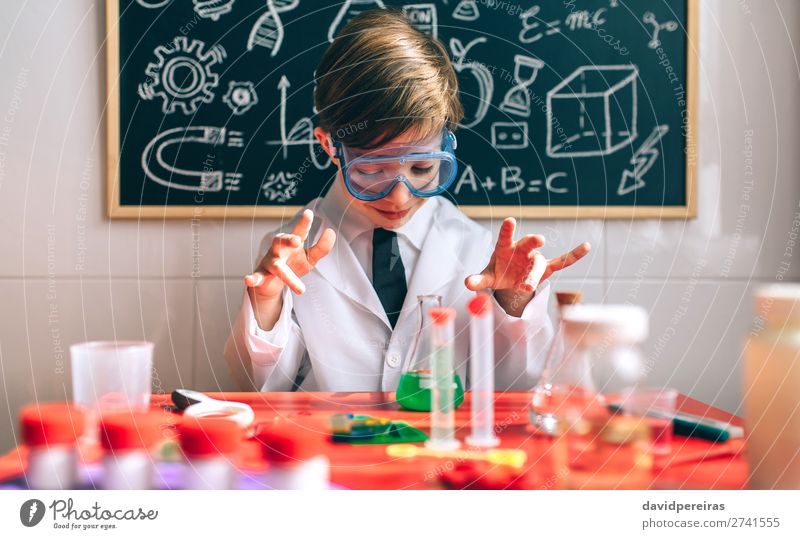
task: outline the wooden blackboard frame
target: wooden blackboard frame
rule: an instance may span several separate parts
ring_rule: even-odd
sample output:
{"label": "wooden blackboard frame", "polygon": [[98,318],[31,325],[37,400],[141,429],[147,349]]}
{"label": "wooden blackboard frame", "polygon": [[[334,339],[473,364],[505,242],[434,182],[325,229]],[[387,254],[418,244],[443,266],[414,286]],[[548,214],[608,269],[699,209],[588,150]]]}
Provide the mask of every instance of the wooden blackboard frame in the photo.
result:
{"label": "wooden blackboard frame", "polygon": [[[688,219],[697,217],[697,132],[699,20],[699,0],[687,0],[687,56],[686,60],[687,78],[686,170],[685,181],[686,204],[681,206],[549,206],[493,205],[487,206],[465,205],[458,206],[466,215],[473,218],[501,218],[509,217],[543,219]],[[106,105],[107,213],[109,218],[119,219],[258,218],[289,219],[303,206],[224,206],[219,205],[201,206],[180,206],[158,205],[122,206],[119,201],[120,114],[119,77],[119,0],[106,0],[106,79],[107,101]]]}

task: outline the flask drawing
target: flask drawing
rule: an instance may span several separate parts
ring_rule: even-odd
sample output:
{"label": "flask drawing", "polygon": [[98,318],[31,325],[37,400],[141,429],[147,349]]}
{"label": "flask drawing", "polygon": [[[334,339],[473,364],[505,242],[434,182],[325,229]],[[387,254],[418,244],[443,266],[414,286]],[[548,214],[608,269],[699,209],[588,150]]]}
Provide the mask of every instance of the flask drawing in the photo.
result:
{"label": "flask drawing", "polygon": [[382,0],[346,0],[335,17],[330,26],[328,32],[328,41],[333,42],[334,38],[341,28],[349,22],[353,18],[365,11],[373,9],[386,9]]}

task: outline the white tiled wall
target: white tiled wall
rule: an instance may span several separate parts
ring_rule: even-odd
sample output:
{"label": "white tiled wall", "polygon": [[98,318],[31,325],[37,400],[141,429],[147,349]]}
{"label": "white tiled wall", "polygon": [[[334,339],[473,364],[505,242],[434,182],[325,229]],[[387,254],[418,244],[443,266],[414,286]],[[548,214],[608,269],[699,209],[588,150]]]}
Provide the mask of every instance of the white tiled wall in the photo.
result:
{"label": "white tiled wall", "polygon": [[[0,146],[0,383],[0,452],[13,445],[16,409],[25,401],[63,398],[70,387],[65,348],[74,341],[104,338],[146,338],[156,342],[158,384],[166,390],[182,385],[204,390],[234,388],[220,354],[241,297],[240,278],[249,268],[261,234],[275,226],[275,222],[206,221],[193,231],[188,221],[110,221],[104,217],[104,38],[104,2],[99,0],[41,1],[6,0],[0,9],[0,133],[7,132],[9,146]],[[741,341],[751,320],[750,293],[759,283],[800,277],[800,263],[788,251],[793,217],[800,211],[800,81],[795,44],[800,40],[800,4],[794,0],[702,0],[699,217],[691,221],[530,221],[522,224],[523,231],[543,232],[550,240],[544,252],[553,254],[587,239],[595,245],[591,256],[556,279],[558,288],[581,288],[590,301],[635,302],[651,311],[651,337],[645,349],[652,383],[668,383],[694,396],[733,411],[740,406],[739,372]],[[752,169],[747,168],[745,149],[752,144]],[[193,234],[199,245],[199,259],[193,255]],[[191,278],[194,264],[199,264],[200,278]]]}

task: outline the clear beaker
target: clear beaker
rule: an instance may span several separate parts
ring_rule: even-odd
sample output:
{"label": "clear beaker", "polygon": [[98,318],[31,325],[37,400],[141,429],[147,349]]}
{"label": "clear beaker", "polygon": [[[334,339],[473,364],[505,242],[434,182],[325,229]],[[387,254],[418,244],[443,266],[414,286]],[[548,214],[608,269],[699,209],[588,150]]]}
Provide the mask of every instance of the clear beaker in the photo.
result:
{"label": "clear beaker", "polygon": [[84,407],[86,411],[86,425],[83,441],[87,443],[93,443],[99,440],[98,419],[101,413],[117,411],[147,411],[150,402],[153,367],[153,343],[142,341],[96,341],[75,344],[70,347],[73,402]]}
{"label": "clear beaker", "polygon": [[[432,396],[431,389],[433,384],[430,358],[432,349],[431,336],[431,326],[429,314],[430,309],[441,307],[441,296],[435,295],[419,295],[418,300],[418,328],[412,344],[406,357],[396,393],[396,399],[403,408],[415,411],[431,411]],[[460,406],[464,399],[464,392],[462,383],[458,374],[454,372],[454,408]]]}

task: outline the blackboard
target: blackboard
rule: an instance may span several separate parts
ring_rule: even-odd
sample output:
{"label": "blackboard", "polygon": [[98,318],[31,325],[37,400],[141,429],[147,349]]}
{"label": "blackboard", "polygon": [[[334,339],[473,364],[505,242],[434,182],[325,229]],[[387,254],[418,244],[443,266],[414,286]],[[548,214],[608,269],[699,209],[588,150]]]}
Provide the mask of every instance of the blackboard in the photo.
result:
{"label": "blackboard", "polygon": [[438,37],[450,52],[458,75],[466,116],[457,132],[459,175],[448,194],[467,214],[476,217],[515,215],[531,217],[691,217],[695,215],[696,0],[542,0],[519,3],[500,0],[454,0],[419,3],[385,0],[329,2],[306,0],[108,0],[108,208],[111,217],[277,217],[289,215],[325,191],[337,172],[311,134],[316,120],[312,102],[314,69],[336,30],[364,8],[401,7],[417,27]]}

